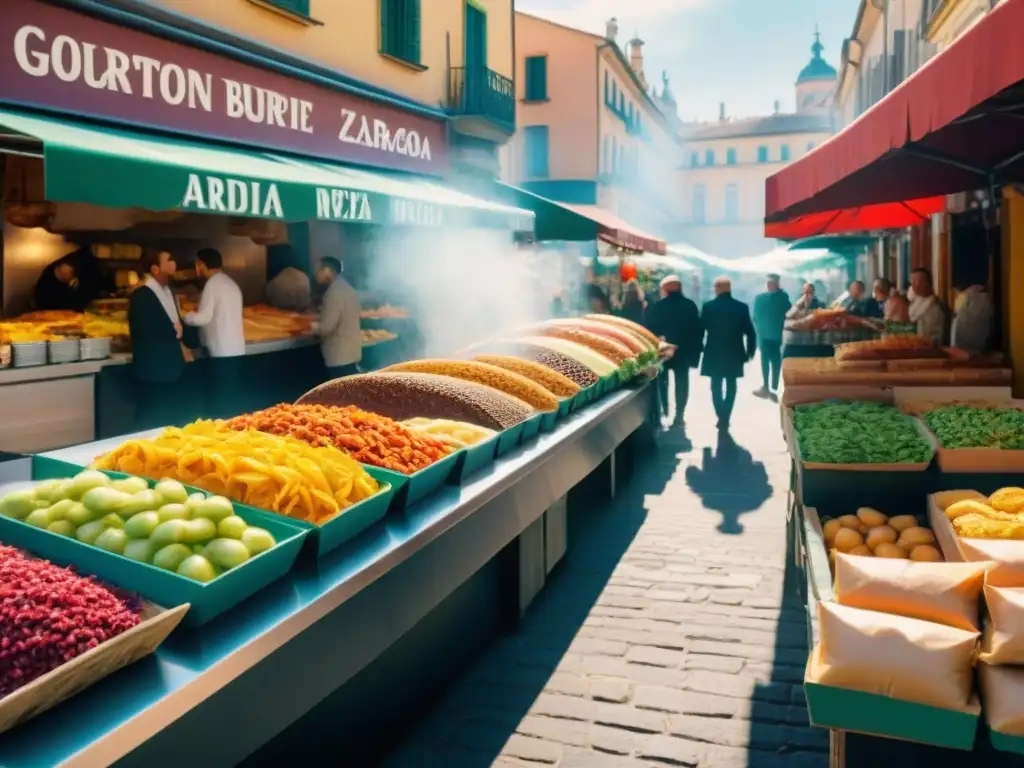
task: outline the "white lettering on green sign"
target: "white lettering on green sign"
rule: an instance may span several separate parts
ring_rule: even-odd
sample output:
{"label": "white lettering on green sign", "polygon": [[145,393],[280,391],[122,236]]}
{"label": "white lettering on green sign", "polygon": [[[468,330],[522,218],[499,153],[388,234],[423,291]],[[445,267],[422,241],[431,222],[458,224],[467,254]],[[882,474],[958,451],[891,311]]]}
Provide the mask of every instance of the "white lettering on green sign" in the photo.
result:
{"label": "white lettering on green sign", "polygon": [[366,192],[343,189],[318,187],[316,191],[317,217],[322,220],[345,221],[360,221],[367,222],[372,221],[373,216],[369,198]]}
{"label": "white lettering on green sign", "polygon": [[194,210],[212,213],[224,213],[274,219],[284,219],[279,191],[276,182],[245,181],[208,175],[202,176],[194,173],[189,175],[187,187],[183,200],[179,207],[184,210]]}
{"label": "white lettering on green sign", "polygon": [[398,198],[392,198],[391,203],[391,222],[395,224],[401,224],[419,226],[443,226],[444,222],[443,207],[428,202]]}

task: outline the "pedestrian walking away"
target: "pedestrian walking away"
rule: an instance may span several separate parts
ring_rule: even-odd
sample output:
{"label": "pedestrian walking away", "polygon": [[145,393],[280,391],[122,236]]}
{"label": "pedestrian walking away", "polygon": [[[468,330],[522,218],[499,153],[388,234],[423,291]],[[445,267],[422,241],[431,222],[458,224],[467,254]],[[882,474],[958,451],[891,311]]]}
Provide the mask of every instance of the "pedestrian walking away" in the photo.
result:
{"label": "pedestrian walking away", "polygon": [[704,335],[703,344],[704,353],[701,368],[702,375],[711,379],[713,407],[718,418],[718,429],[728,430],[736,395],[737,378],[742,378],[745,364],[753,359],[757,346],[757,337],[747,304],[732,298],[730,278],[720,277],[714,281],[715,298],[704,304],[700,317],[701,327]]}
{"label": "pedestrian walking away", "polygon": [[663,279],[660,284],[661,299],[647,310],[647,328],[674,348],[659,382],[663,413],[667,416],[668,375],[673,379],[676,406],[675,421],[684,425],[685,410],[689,397],[689,385],[690,369],[698,366],[702,348],[699,312],[695,303],[683,295],[682,282],[678,276],[672,275]]}
{"label": "pedestrian walking away", "polygon": [[753,307],[753,322],[758,342],[762,376],[762,386],[756,394],[763,397],[773,397],[778,391],[781,361],[781,349],[784,323],[791,306],[788,294],[780,288],[780,277],[776,274],[768,274],[766,284],[766,291],[756,296]]}

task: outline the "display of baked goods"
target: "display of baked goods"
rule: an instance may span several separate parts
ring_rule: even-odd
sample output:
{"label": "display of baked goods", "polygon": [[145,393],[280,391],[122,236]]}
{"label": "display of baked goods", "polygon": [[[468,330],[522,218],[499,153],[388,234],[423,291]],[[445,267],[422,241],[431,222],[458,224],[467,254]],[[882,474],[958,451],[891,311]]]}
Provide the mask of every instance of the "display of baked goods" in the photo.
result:
{"label": "display of baked goods", "polygon": [[817,309],[803,316],[787,320],[784,326],[786,330],[803,332],[816,331],[842,331],[862,329],[881,330],[881,322],[866,318],[851,315],[844,309]]}
{"label": "display of baked goods", "polygon": [[104,315],[58,311],[38,311],[0,321],[0,341],[8,343],[29,343],[57,341],[70,337],[89,338],[107,338],[116,339],[128,336],[127,319],[116,314]]}
{"label": "display of baked goods", "polygon": [[361,329],[362,346],[371,346],[393,340],[399,337],[396,333],[383,329],[364,329]]}
{"label": "display of baked goods", "polygon": [[360,314],[361,319],[403,319],[408,318],[409,314],[407,309],[386,304],[373,308],[363,309]]}
{"label": "display of baked goods", "polygon": [[947,357],[947,353],[928,338],[916,335],[901,335],[863,341],[852,342],[836,345],[835,356],[838,363],[857,361],[874,362],[908,359],[943,359]]}

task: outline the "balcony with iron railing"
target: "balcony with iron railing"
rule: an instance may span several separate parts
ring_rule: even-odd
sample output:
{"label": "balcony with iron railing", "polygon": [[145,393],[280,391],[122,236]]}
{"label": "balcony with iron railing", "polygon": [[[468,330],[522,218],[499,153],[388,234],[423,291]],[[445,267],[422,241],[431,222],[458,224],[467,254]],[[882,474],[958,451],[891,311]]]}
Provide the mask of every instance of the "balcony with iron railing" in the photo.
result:
{"label": "balcony with iron railing", "polygon": [[497,141],[506,141],[515,131],[515,86],[512,80],[486,68],[450,67],[448,110],[452,118],[454,128],[461,133]]}

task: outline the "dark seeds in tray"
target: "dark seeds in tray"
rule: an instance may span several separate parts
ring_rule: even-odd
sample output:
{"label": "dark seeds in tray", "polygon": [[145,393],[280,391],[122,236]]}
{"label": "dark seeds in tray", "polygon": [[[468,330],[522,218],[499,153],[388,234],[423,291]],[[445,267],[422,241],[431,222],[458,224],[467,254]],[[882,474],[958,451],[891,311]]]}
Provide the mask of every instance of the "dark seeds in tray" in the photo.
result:
{"label": "dark seeds in tray", "polygon": [[535,410],[525,403],[490,387],[440,375],[416,373],[374,373],[348,377],[327,382],[306,393],[296,402],[332,405],[351,405],[398,420],[420,417],[457,420],[500,431],[515,425],[534,415]]}

